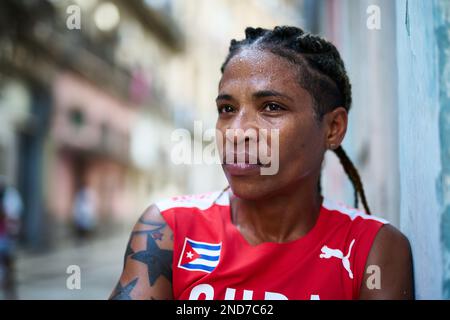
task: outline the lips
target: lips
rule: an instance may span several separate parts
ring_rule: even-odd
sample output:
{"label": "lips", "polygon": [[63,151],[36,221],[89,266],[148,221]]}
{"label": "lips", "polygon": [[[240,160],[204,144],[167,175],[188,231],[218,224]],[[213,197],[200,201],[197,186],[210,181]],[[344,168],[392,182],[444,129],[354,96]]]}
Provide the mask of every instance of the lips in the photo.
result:
{"label": "lips", "polygon": [[233,176],[244,176],[260,174],[260,170],[262,166],[257,164],[237,163],[233,163],[231,164],[224,164],[223,167],[226,172]]}
{"label": "lips", "polygon": [[252,154],[246,152],[241,154],[235,153],[229,153],[223,161],[223,167],[225,171],[231,175],[236,176],[242,176],[260,174],[261,168],[265,166],[261,162],[258,157]]}

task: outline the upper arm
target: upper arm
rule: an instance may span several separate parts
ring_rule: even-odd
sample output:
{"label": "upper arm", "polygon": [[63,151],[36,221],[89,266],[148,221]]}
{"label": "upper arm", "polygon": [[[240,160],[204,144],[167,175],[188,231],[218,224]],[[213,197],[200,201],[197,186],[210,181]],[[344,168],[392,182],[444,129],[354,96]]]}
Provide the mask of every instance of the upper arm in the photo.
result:
{"label": "upper arm", "polygon": [[172,299],[172,265],[173,243],[173,233],[156,206],[152,205],[143,213],[138,221],[135,225],[131,234],[124,257],[124,268],[118,283],[111,295],[109,299]]}
{"label": "upper arm", "polygon": [[[391,225],[384,225],[379,231],[374,241],[368,257],[365,269],[366,270],[361,287],[360,295],[360,299],[414,299],[414,290],[412,260],[411,248],[408,239],[399,231]],[[370,285],[373,281],[373,277],[379,277],[379,286]]]}

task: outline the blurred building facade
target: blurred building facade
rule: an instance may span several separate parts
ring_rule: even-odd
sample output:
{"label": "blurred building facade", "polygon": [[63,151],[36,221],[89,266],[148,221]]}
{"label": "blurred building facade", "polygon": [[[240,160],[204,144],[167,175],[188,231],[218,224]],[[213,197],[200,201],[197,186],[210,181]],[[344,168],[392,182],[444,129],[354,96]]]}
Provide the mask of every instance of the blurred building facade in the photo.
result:
{"label": "blurred building facade", "polygon": [[[203,130],[214,128],[217,114],[214,102],[220,77],[220,67],[227,53],[230,39],[244,37],[244,28],[250,25],[269,27],[281,24],[297,24],[301,19],[298,1],[275,1],[191,1],[151,0],[114,1],[54,0],[24,2],[8,0],[1,4],[0,62],[1,86],[0,174],[6,175],[10,183],[17,186],[24,199],[23,244],[38,249],[56,243],[68,235],[73,218],[73,205],[77,191],[86,186],[94,191],[97,199],[96,212],[101,227],[105,232],[124,221],[132,222],[155,199],[176,194],[203,192],[225,187],[226,181],[219,165],[174,165],[170,158],[172,148],[171,133],[178,128],[188,129],[192,134],[195,120],[201,121]],[[199,141],[192,135],[193,143],[205,145],[206,141]]]}
{"label": "blurred building facade", "polygon": [[[170,113],[164,111],[165,106],[156,104],[163,99],[163,93],[154,90],[144,72],[138,68],[140,62],[139,57],[127,58],[128,65],[113,56],[123,44],[120,37],[121,27],[132,21],[141,28],[144,39],[155,47],[165,47],[170,53],[179,50],[179,34],[164,37],[160,35],[172,22],[165,21],[163,15],[149,7],[144,7],[138,2],[126,2],[120,6],[107,2],[34,1],[24,2],[7,1],[2,4],[2,57],[1,62],[3,79],[2,119],[5,123],[2,137],[2,172],[8,176],[9,182],[16,185],[23,196],[25,205],[23,237],[26,244],[39,248],[66,236],[73,216],[73,202],[77,190],[86,184],[96,192],[98,200],[97,214],[102,226],[112,226],[115,220],[126,218],[131,212],[142,211],[152,188],[151,183],[164,185],[165,165],[159,165],[160,181],[141,165],[144,160],[131,152],[131,145],[150,138],[136,132],[135,125],[143,114],[149,113],[156,124],[170,123]],[[112,19],[110,10],[105,9],[105,5],[121,13],[122,25],[117,20],[117,25],[106,30],[101,21]],[[71,12],[70,5],[79,11],[80,29],[69,29],[67,22]],[[151,14],[161,17],[160,21],[150,26],[145,23],[148,16],[138,14],[144,8]],[[146,60],[160,61],[161,52],[147,51]],[[151,156],[158,156],[162,141],[151,146]],[[150,126],[147,134],[151,136],[164,133]],[[143,39],[135,39],[131,46],[145,50],[138,41]],[[24,26],[20,20],[30,21]],[[21,23],[10,20],[18,19]]]}

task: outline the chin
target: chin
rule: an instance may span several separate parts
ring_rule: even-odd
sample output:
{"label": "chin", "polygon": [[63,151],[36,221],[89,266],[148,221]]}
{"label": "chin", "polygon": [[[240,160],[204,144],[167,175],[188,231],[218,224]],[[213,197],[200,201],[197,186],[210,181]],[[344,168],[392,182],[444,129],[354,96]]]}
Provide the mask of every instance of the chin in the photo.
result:
{"label": "chin", "polygon": [[267,199],[274,191],[269,181],[263,181],[260,179],[236,178],[228,178],[229,184],[232,191],[234,195],[242,199],[251,201],[255,201],[261,199]]}

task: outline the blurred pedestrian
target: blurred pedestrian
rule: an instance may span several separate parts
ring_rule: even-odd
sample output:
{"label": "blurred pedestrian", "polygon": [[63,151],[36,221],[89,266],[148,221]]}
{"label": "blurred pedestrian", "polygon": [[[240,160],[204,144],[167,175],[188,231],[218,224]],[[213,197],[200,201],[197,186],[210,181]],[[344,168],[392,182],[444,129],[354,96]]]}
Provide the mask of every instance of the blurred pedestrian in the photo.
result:
{"label": "blurred pedestrian", "polygon": [[15,249],[15,245],[20,229],[20,219],[23,207],[22,199],[18,191],[13,187],[8,185],[5,178],[0,176],[0,291],[2,296],[6,299],[16,299],[16,293],[14,271]]}
{"label": "blurred pedestrian", "polygon": [[87,185],[83,185],[78,191],[75,196],[73,211],[74,222],[77,235],[79,239],[84,239],[88,237],[93,233],[95,229],[97,224],[96,217],[96,201],[95,192]]}

